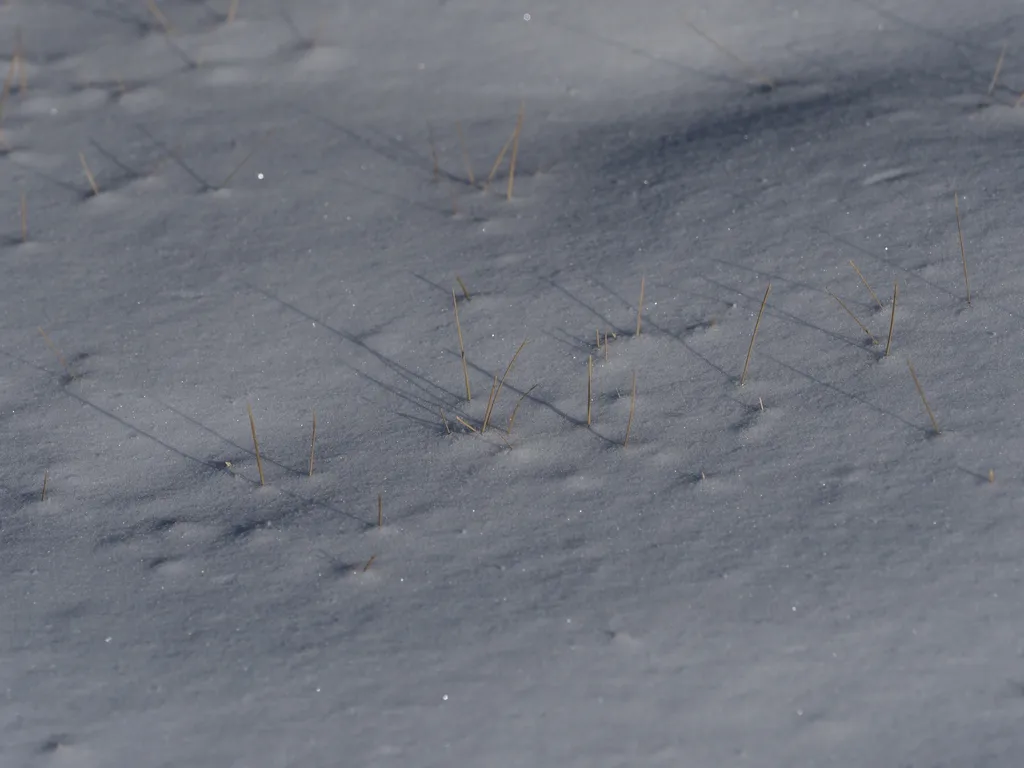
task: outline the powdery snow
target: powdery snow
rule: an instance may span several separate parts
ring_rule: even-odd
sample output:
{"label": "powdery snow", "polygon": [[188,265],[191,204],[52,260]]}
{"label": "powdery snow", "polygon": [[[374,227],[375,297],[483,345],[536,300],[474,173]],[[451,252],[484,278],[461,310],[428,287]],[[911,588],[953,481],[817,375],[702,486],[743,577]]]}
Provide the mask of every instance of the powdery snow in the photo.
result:
{"label": "powdery snow", "polygon": [[[579,766],[1019,766],[1024,760],[1024,491],[1024,416],[1018,404],[1024,348],[1024,269],[1019,238],[1024,14],[1011,0],[733,0],[710,2],[563,0],[559,2],[242,0],[227,24],[228,0],[156,0],[169,31],[143,1],[12,0],[0,8],[4,73],[0,207],[0,755],[2,766]],[[512,199],[507,201],[509,154],[486,190],[484,182],[523,105]],[[526,339],[481,435],[489,389]],[[456,289],[472,399],[467,403],[451,291]],[[743,387],[738,381],[767,284],[772,284]],[[953,195],[958,196],[972,296],[967,305]],[[266,486],[260,486],[247,409],[253,407]],[[910,359],[941,431],[937,436],[907,367]],[[592,425],[587,426],[587,357],[594,358]],[[900,284],[890,355],[885,357],[894,282]],[[308,475],[313,410],[317,419],[315,470]],[[883,306],[879,307],[848,262],[853,259]],[[643,278],[642,335],[634,335]],[[872,342],[826,288],[868,328]]]}

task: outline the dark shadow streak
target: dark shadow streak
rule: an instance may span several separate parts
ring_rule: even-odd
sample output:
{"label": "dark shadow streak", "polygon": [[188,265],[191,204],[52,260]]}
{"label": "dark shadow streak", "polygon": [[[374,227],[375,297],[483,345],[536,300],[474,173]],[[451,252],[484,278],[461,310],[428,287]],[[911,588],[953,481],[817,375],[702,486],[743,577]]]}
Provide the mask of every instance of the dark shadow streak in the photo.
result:
{"label": "dark shadow streak", "polygon": [[[691,346],[683,337],[666,329],[650,318],[645,316],[643,321],[645,326],[664,334],[678,342],[685,350],[696,357],[727,380],[731,381],[736,380],[736,376],[728,372]],[[599,281],[595,281],[596,285],[635,311],[635,307],[607,285]],[[719,298],[705,297],[703,298],[712,298],[716,301],[723,301]]]}
{"label": "dark shadow streak", "polygon": [[908,268],[883,257],[860,245],[854,243],[817,226],[812,225],[810,228],[840,244],[847,246],[896,271],[902,272],[942,293],[944,293],[954,299],[960,298],[957,294],[919,275]]}
{"label": "dark shadow streak", "polygon": [[[919,275],[908,268],[893,262],[873,252],[862,246],[858,245],[818,227],[812,226],[811,228],[837,242],[855,250],[887,266],[896,271],[902,272],[914,279],[927,285],[939,292],[947,295],[959,303],[963,301],[963,296],[937,284]],[[985,297],[983,292],[972,290],[972,296],[983,299],[991,306],[1016,319],[1020,316],[1017,313]]]}
{"label": "dark shadow streak", "polygon": [[[506,382],[502,389],[521,396],[525,395],[525,399],[546,408],[575,427],[585,427],[593,434],[607,443],[617,445],[621,444],[598,433],[586,424],[585,420],[574,418],[556,407],[532,394],[529,390],[521,390]],[[467,360],[468,367],[486,376],[488,380],[492,380],[494,375],[481,367]]]}
{"label": "dark shadow streak", "polygon": [[[848,338],[822,328],[787,311],[781,309],[769,302],[765,307],[765,315],[782,317],[794,323],[819,332],[833,339],[862,351],[869,351],[863,345]],[[755,297],[736,288],[708,277],[702,276],[704,280],[724,290],[731,291],[759,306],[762,300],[760,296]]]}
{"label": "dark shadow streak", "polygon": [[378,352],[353,335],[335,328],[317,317],[312,315],[281,298],[247,282],[241,282],[249,289],[273,301],[318,325],[342,339],[348,341],[371,355],[388,368],[397,373],[439,405],[445,404],[437,397],[439,392],[448,398],[447,402],[457,402],[461,399],[452,392],[434,383]]}
{"label": "dark shadow streak", "polygon": [[205,192],[214,191],[216,188],[204,179],[189,166],[184,161],[176,152],[158,139],[140,123],[136,123],[136,128],[142,133],[167,157],[171,159],[196,182],[200,185],[201,191]]}
{"label": "dark shadow streak", "polygon": [[749,86],[749,82],[735,77],[704,71],[667,58],[660,57],[645,50],[627,43],[567,24],[547,20],[546,25],[556,28],[600,42],[611,47],[619,49],[652,62],[671,67],[708,80],[713,82]]}
{"label": "dark shadow streak", "polygon": [[983,484],[987,485],[991,482],[988,477],[980,473],[955,464],[956,469],[971,476],[977,480],[979,484]]}
{"label": "dark shadow streak", "polygon": [[142,174],[122,162],[111,152],[106,149],[94,139],[90,138],[89,142],[95,149],[112,163],[122,170],[129,178],[133,180],[141,178]]}
{"label": "dark shadow streak", "polygon": [[[394,387],[385,383],[371,375],[359,370],[353,366],[342,363],[358,377],[366,380],[415,407],[420,408],[427,412],[432,414],[437,413],[438,408],[447,405],[454,409],[454,405],[452,401],[445,403],[439,399],[435,399],[431,402],[418,398],[413,395],[405,393]],[[373,404],[378,407],[380,404]]]}
{"label": "dark shadow streak", "polygon": [[819,293],[823,292],[821,287],[813,285],[789,278],[780,274],[761,269],[757,269],[714,257],[708,256],[707,261],[715,262],[734,269],[747,272],[760,277],[768,277],[774,282],[783,282]]}
{"label": "dark shadow streak", "polygon": [[846,391],[834,385],[819,379],[814,376],[778,359],[773,355],[765,353],[761,355],[778,365],[792,372],[797,374],[818,385],[858,402],[872,409],[913,429],[930,435],[932,430],[913,423],[894,413],[872,403],[860,396]]}
{"label": "dark shadow streak", "polygon": [[[451,298],[451,289],[446,288],[415,272],[410,272],[414,277],[443,293],[446,297]],[[475,292],[473,295],[477,295]]]}
{"label": "dark shadow streak", "polygon": [[[409,145],[392,141],[383,142],[379,140],[373,141],[331,118],[297,105],[296,109],[334,129],[375,154],[401,167],[426,174],[433,174],[433,163],[426,156],[417,154]],[[464,186],[469,186],[469,181],[439,167],[438,174],[449,181]]]}
{"label": "dark shadow streak", "polygon": [[602,332],[609,330],[617,334],[625,332],[611,321],[595,309],[587,304],[582,300],[572,294],[552,279],[546,281],[554,288],[572,301],[588,311],[596,317],[603,323]]}
{"label": "dark shadow streak", "polygon": [[[166,450],[182,458],[199,465],[219,474],[224,471],[223,467],[215,463],[201,459],[171,445],[152,434],[141,429],[68,389],[63,386],[62,391],[69,397],[107,417],[127,429],[139,434],[160,446]],[[278,487],[274,487],[281,495],[302,503],[311,508],[320,507],[349,518],[362,524],[366,527],[372,527],[370,522],[348,512],[339,509],[327,503],[308,498],[304,498],[285,489]],[[246,482],[253,486],[260,486],[257,481],[235,473],[233,476]]]}
{"label": "dark shadow streak", "polygon": [[[197,420],[158,398],[153,399],[162,406],[201,430],[206,432],[219,440],[254,458],[256,456],[251,449],[238,444]],[[306,476],[308,471],[300,471],[285,465],[267,456],[264,450],[260,450],[260,455],[263,462],[271,464],[296,476]]]}

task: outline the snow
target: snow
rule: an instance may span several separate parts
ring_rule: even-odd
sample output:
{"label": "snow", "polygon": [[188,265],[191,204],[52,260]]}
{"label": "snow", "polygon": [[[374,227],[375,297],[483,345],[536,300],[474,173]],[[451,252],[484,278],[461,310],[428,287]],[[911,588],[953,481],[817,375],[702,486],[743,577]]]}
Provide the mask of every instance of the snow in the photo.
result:
{"label": "snow", "polygon": [[[0,764],[7,766],[930,766],[1018,766],[1024,759],[1024,642],[1021,594],[1024,417],[1019,406],[1024,283],[1018,233],[1024,15],[1011,0],[772,0],[584,2],[242,0],[230,25],[225,1],[158,0],[168,32],[143,3],[14,0],[0,7],[1,70],[12,72],[3,109],[0,255]],[[484,181],[524,109],[512,198],[507,199],[509,156],[486,189]],[[467,403],[451,291],[455,289],[473,399]],[[488,393],[524,339],[483,434]],[[767,284],[772,284],[743,386],[738,383]],[[953,197],[957,194],[972,296],[968,305]],[[586,425],[587,359],[594,359],[592,425]],[[907,364],[910,360],[941,430],[936,435]],[[265,483],[260,483],[247,408],[252,406]],[[314,473],[308,474],[313,411],[317,421]],[[853,260],[878,296],[880,308],[849,264]],[[872,342],[826,290],[868,326]],[[634,333],[643,279],[642,333]]]}

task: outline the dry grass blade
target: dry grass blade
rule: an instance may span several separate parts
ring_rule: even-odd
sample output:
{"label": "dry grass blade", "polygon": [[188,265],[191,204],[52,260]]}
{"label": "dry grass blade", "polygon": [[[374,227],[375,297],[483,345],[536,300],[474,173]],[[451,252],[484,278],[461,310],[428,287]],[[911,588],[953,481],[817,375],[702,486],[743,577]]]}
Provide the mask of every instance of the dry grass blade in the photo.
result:
{"label": "dry grass blade", "polygon": [[79,152],[80,161],[84,172],[94,196],[98,196],[100,194],[100,190],[93,174],[90,169],[84,154],[84,152]]}
{"label": "dry grass blade", "polygon": [[1002,69],[1007,48],[1007,44],[1004,42],[999,56],[997,62],[993,76],[987,91],[987,95],[991,96],[995,89]]}
{"label": "dry grass blade", "polygon": [[377,555],[373,554],[369,559],[361,571],[365,573],[369,569],[371,565],[374,561]]}
{"label": "dry grass blade", "polygon": [[310,452],[308,472],[308,476],[312,477],[314,469],[315,451],[315,447],[317,424],[316,413],[314,409],[312,412],[312,432],[310,446]]}
{"label": "dry grass blade", "polygon": [[382,528],[383,516],[382,494],[378,494],[378,528]]}
{"label": "dry grass blade", "polygon": [[471,298],[469,291],[462,279],[456,274],[455,278],[463,293],[466,301],[469,302]]}
{"label": "dry grass blade", "polygon": [[2,91],[0,91],[0,120],[2,120],[4,107],[8,96],[10,92],[10,87],[15,75],[16,67],[16,61],[12,57],[8,72],[3,82]]}
{"label": "dry grass blade", "polygon": [[520,137],[524,118],[525,103],[521,102],[515,130],[513,136],[512,153],[511,157],[506,199],[510,201],[512,197]]}
{"label": "dry grass blade", "polygon": [[889,356],[893,334],[895,316],[898,294],[898,280],[894,284],[894,289],[892,302],[890,323],[884,356]]}
{"label": "dry grass blade", "polygon": [[491,169],[484,186],[486,191],[496,174],[508,150],[516,137],[516,133],[514,131],[500,151]]}
{"label": "dry grass blade", "polygon": [[44,502],[46,501],[47,490],[48,486],[48,470],[44,470],[44,477],[42,486],[41,501]]}
{"label": "dry grass blade", "polygon": [[169,21],[153,0],[146,0],[146,4],[150,12],[161,26],[167,35],[172,35],[174,30]]}
{"label": "dry grass blade", "polygon": [[456,415],[456,421],[457,421],[472,432],[477,433],[479,432],[473,425],[460,416]]}
{"label": "dry grass blade", "polygon": [[456,127],[460,148],[467,174],[467,177],[470,185],[476,187],[475,177],[462,130],[461,122],[456,121]]}
{"label": "dry grass blade", "polygon": [[641,334],[642,322],[642,312],[644,299],[645,285],[645,276],[642,276],[640,294],[638,305],[635,336],[639,336]]}
{"label": "dry grass blade", "polygon": [[239,0],[232,0],[228,10],[227,15],[226,22],[231,23],[235,20],[237,13],[239,5]]}
{"label": "dry grass blade", "polygon": [[461,359],[462,368],[464,375],[464,381],[467,398],[467,402],[471,402],[471,393],[465,349],[458,312],[457,297],[453,288],[452,293],[454,310],[458,336]]}
{"label": "dry grass blade", "polygon": [[507,432],[511,435],[512,430],[519,407],[525,398],[539,385],[535,384],[523,393],[518,399],[509,418]]}
{"label": "dry grass blade", "polygon": [[925,409],[931,421],[934,432],[936,435],[940,434],[940,428],[932,410],[929,405],[912,364],[908,357],[907,363],[916,388],[919,394]]}
{"label": "dry grass blade", "polygon": [[20,214],[21,236],[22,242],[27,242],[28,236],[27,203],[26,195],[22,191],[20,198]]}
{"label": "dry grass blade", "polygon": [[744,365],[739,382],[740,386],[744,384],[756,337],[758,332],[759,326],[771,288],[771,282],[769,282],[764,295],[751,337]]}
{"label": "dry grass blade", "polygon": [[874,291],[853,260],[851,259],[849,263],[852,267],[876,303],[879,309],[883,309],[882,303]]}
{"label": "dry grass blade", "polygon": [[954,192],[955,209],[958,235],[962,258],[963,269],[965,284],[967,305],[971,305],[971,296],[965,250],[964,240],[961,225],[958,202],[958,195]]}
{"label": "dry grass blade", "polygon": [[489,423],[492,412],[502,389],[505,379],[512,369],[519,355],[525,346],[529,343],[528,340],[524,340],[517,349],[497,384],[496,389],[490,402],[486,410],[481,432],[485,431]]}
{"label": "dry grass blade", "polygon": [[845,304],[839,297],[826,288],[826,292],[836,300],[839,304],[866,334],[871,341],[871,343],[877,345],[878,342],[869,330]]}
{"label": "dry grass blade", "polygon": [[451,430],[446,416],[443,407],[439,407],[440,413],[445,430],[446,434],[451,435]]}
{"label": "dry grass blade", "polygon": [[38,327],[39,332],[47,345],[55,355],[68,377],[73,377],[70,367],[63,355],[57,346],[56,346],[42,327]]}
{"label": "dry grass blade", "polygon": [[636,374],[634,371],[632,382],[632,390],[629,415],[627,425],[623,446],[624,448],[628,446],[635,410],[636,400]]}
{"label": "dry grass blade", "polygon": [[260,482],[261,487],[265,485],[265,481],[258,441],[256,431],[255,423],[251,404],[247,404],[249,422],[250,422],[251,431]]}
{"label": "dry grass blade", "polygon": [[489,394],[487,403],[485,407],[485,413],[484,420],[482,424],[481,431],[486,431],[486,423],[489,417],[493,404],[498,382],[498,378],[496,373],[493,378],[492,385]]}

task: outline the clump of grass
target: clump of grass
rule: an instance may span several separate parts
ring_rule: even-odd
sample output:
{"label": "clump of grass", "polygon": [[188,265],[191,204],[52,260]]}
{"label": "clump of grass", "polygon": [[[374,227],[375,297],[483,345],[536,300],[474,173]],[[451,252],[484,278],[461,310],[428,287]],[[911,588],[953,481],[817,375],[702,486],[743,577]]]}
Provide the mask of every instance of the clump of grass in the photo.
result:
{"label": "clump of grass", "polygon": [[247,404],[248,416],[250,424],[252,437],[260,482],[261,487],[265,485],[265,481],[260,452],[256,431],[255,423],[251,404]]}
{"label": "clump of grass", "polygon": [[759,326],[771,288],[771,282],[769,282],[764,295],[755,323],[748,349],[745,361],[739,383],[741,387],[744,384],[756,337],[758,332]]}
{"label": "clump of grass", "polygon": [[490,421],[491,415],[507,376],[510,372],[523,348],[528,344],[528,340],[524,340],[519,346],[513,356],[499,381],[496,378],[496,384],[493,390],[493,394],[489,401],[481,428],[481,432],[485,431]]}

